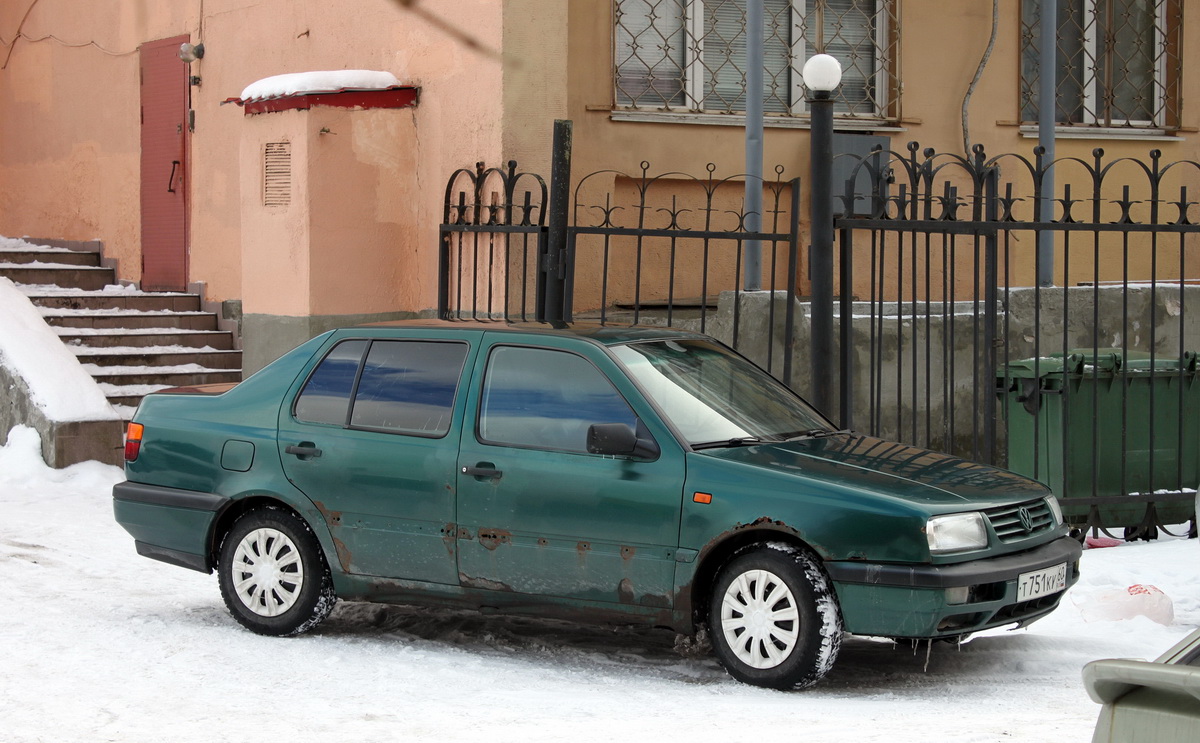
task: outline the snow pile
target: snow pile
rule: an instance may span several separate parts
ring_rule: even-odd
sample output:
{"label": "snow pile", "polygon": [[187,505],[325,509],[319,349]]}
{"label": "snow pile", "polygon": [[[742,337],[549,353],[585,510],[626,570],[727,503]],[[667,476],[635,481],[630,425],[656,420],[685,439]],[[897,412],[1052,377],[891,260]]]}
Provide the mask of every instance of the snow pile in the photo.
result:
{"label": "snow pile", "polygon": [[113,484],[123,479],[123,473],[120,468],[95,462],[84,462],[61,469],[55,469],[47,465],[42,458],[40,436],[36,430],[27,426],[17,425],[10,430],[6,444],[0,450],[0,489],[21,488],[30,490],[41,489],[49,498],[57,494],[70,493],[90,499],[98,492],[110,490]]}
{"label": "snow pile", "polygon": [[383,71],[357,70],[341,70],[337,71],[318,71],[277,75],[259,80],[247,86],[241,93],[240,98],[242,102],[276,98],[285,96],[351,90],[381,90],[401,85],[400,81],[391,73]]}
{"label": "snow pile", "polygon": [[119,418],[95,382],[82,367],[73,353],[66,348],[29,300],[10,279],[0,277],[0,364],[22,379],[29,389],[33,402],[49,420],[56,422],[114,420]]}
{"label": "snow pile", "polygon": [[0,251],[41,252],[72,252],[69,249],[35,244],[19,238],[11,238],[0,236]]}

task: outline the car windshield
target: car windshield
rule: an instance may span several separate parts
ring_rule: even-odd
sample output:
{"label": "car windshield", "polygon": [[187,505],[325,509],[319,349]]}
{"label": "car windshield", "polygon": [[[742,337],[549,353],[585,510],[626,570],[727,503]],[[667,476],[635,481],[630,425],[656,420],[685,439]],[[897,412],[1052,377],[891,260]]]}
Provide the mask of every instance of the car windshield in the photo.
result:
{"label": "car windshield", "polygon": [[689,444],[695,446],[737,445],[827,434],[832,430],[825,419],[778,381],[743,358],[718,344],[702,340],[666,340],[614,346],[611,350]]}

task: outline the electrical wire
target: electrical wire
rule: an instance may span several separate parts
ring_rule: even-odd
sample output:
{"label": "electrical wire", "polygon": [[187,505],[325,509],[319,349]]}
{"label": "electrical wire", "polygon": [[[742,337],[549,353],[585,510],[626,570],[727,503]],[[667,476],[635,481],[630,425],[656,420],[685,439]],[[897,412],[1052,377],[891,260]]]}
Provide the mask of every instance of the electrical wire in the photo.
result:
{"label": "electrical wire", "polygon": [[25,12],[17,28],[4,61],[3,65],[0,65],[0,70],[6,69],[8,65],[18,40],[21,36],[24,25],[32,11],[40,0],[32,0]]}
{"label": "electrical wire", "polygon": [[39,37],[32,37],[23,33],[23,28],[34,8],[41,0],[32,0],[21,20],[11,42],[5,42],[0,38],[0,43],[8,47],[8,51],[0,70],[7,69],[19,40],[24,39],[30,43],[34,43],[52,40],[65,47],[72,48],[79,48],[93,46],[102,52],[111,56],[123,56],[136,53],[137,49],[119,52],[107,49],[93,40],[80,43],[69,42],[58,37],[53,34],[49,34]]}
{"label": "electrical wire", "polygon": [[971,147],[969,131],[969,103],[975,89],[991,56],[996,42],[999,16],[998,0],[992,0],[992,22],[989,42],[976,70],[974,77],[969,85],[962,104],[962,125],[964,150],[967,157],[971,157]]}
{"label": "electrical wire", "polygon": [[52,34],[48,34],[44,36],[35,38],[22,34],[18,34],[17,38],[25,39],[27,42],[34,43],[50,40],[56,41],[62,46],[70,48],[79,48],[93,46],[102,52],[111,56],[123,56],[136,53],[137,49],[126,51],[113,51],[106,48],[94,41],[90,41],[79,43],[74,43],[66,41]]}

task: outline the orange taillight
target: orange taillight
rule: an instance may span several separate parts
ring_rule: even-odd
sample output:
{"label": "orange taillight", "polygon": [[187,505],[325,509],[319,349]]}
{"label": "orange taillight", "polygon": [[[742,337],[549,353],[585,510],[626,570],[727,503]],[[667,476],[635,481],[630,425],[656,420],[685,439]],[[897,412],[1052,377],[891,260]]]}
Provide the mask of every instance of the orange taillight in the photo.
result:
{"label": "orange taillight", "polygon": [[124,453],[124,458],[126,462],[133,462],[138,458],[144,430],[144,425],[130,422],[127,428]]}

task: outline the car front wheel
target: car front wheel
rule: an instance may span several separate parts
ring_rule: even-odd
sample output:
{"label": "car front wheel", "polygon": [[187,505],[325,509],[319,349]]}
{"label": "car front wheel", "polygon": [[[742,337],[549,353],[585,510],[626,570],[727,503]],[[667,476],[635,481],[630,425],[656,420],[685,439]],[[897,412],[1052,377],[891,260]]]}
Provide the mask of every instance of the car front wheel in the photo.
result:
{"label": "car front wheel", "polygon": [[718,658],[733,677],[746,683],[777,689],[800,689],[815,684],[831,669],[840,649],[843,627],[839,608],[830,582],[816,559],[802,549],[782,544],[752,547],[739,553],[719,572],[711,598],[709,617],[713,645]]}
{"label": "car front wheel", "polygon": [[220,547],[219,582],[225,604],[236,621],[256,633],[275,636],[295,635],[309,630],[328,616],[336,602],[329,570],[315,535],[303,520],[291,513],[277,508],[250,510],[237,519]]}

